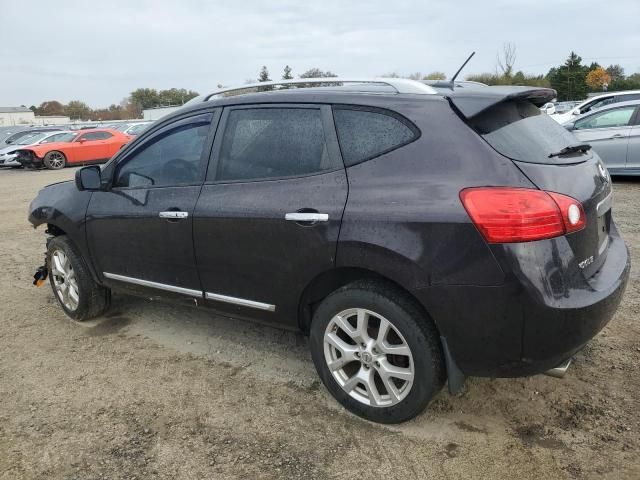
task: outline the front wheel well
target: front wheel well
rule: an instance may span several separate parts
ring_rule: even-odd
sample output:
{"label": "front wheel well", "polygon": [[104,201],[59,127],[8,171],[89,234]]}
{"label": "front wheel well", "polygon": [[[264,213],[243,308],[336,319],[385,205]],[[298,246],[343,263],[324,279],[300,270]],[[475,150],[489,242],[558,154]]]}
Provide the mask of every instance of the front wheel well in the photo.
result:
{"label": "front wheel well", "polygon": [[54,237],[60,236],[62,235],[66,235],[66,232],[59,227],[53,224],[48,223],[47,226],[47,230],[46,228],[45,233]]}
{"label": "front wheel well", "polygon": [[341,267],[324,272],[315,277],[307,286],[304,290],[300,298],[298,309],[298,320],[299,326],[303,333],[308,335],[310,330],[311,322],[314,311],[322,300],[337,289],[355,281],[366,280],[371,280],[391,287],[407,298],[430,320],[433,326],[437,331],[437,326],[422,303],[408,290],[396,282],[374,271],[362,268],[354,267]]}

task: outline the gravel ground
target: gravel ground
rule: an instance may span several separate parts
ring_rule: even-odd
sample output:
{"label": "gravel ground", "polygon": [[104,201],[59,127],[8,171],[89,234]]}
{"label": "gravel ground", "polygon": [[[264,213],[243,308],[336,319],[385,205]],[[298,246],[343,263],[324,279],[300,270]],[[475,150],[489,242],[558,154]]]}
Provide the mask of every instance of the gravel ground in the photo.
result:
{"label": "gravel ground", "polygon": [[[0,479],[234,479],[414,478],[447,479],[457,478],[640,479],[639,434],[640,374],[639,279],[637,262],[621,307],[612,322],[578,356],[563,380],[542,376],[519,379],[468,379],[466,393],[454,397],[443,391],[419,418],[395,428],[373,424],[348,414],[327,393],[316,377],[304,336],[213,315],[209,312],[118,295],[108,316],[85,324],[69,321],[55,303],[49,287],[31,287],[32,271],[43,262],[44,234],[31,228],[26,219],[28,204],[41,186],[73,177],[74,169],[59,171],[0,171],[0,387]],[[616,180],[614,215],[635,259],[640,248],[640,182],[630,179]]]}

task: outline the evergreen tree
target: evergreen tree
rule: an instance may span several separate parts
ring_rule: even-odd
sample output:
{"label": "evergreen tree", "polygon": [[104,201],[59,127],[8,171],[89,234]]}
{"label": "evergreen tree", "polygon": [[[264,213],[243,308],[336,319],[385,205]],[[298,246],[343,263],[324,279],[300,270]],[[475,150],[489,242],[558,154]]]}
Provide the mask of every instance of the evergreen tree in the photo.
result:
{"label": "evergreen tree", "polygon": [[266,82],[271,81],[268,70],[266,66],[262,66],[262,67],[259,74],[258,81],[261,82]]}
{"label": "evergreen tree", "polygon": [[283,74],[282,77],[283,80],[289,80],[294,78],[291,72],[292,72],[292,70],[287,64],[284,68]]}
{"label": "evergreen tree", "polygon": [[574,100],[581,100],[587,97],[587,92],[586,77],[589,71],[589,67],[582,65],[582,58],[572,51],[563,65],[556,67],[550,69],[547,75],[547,78],[550,84],[558,93],[557,97],[559,101]]}

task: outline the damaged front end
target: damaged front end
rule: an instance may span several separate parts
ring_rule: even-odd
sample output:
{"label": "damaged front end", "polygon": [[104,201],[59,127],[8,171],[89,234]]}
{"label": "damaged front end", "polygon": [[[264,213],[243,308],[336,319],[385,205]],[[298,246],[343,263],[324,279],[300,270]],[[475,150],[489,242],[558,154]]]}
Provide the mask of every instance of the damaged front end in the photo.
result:
{"label": "damaged front end", "polygon": [[23,167],[32,168],[38,168],[42,166],[43,160],[37,157],[33,151],[29,150],[18,150],[14,153],[16,153],[15,161],[22,165]]}

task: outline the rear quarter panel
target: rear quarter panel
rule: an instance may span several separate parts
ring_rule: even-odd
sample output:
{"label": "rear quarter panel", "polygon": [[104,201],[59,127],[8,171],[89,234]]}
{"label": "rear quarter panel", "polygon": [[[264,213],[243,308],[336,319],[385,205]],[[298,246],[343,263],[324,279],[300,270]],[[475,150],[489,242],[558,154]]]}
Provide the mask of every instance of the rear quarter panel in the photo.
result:
{"label": "rear quarter panel", "polygon": [[[475,305],[466,298],[468,290],[458,286],[497,287],[505,282],[505,277],[491,250],[470,220],[458,196],[463,188],[477,186],[501,186],[533,187],[531,183],[511,161],[499,155],[462,121],[451,108],[446,99],[439,98],[429,101],[401,103],[387,107],[403,115],[414,123],[421,131],[420,139],[389,153],[347,169],[349,194],[338,245],[337,265],[359,267],[374,271],[398,283],[414,295],[432,316],[442,335],[446,336],[453,353],[466,352],[466,358],[492,358],[496,364],[518,360],[521,350],[522,320],[519,311],[515,313],[508,304],[496,305],[480,302]],[[483,332],[491,342],[469,342],[469,331]]]}

